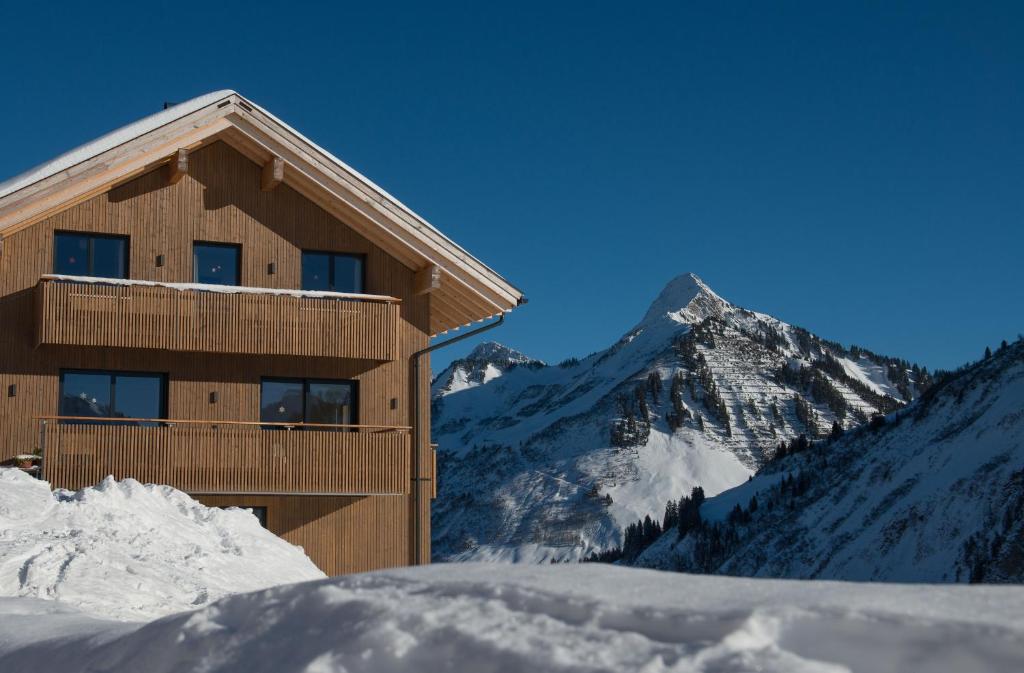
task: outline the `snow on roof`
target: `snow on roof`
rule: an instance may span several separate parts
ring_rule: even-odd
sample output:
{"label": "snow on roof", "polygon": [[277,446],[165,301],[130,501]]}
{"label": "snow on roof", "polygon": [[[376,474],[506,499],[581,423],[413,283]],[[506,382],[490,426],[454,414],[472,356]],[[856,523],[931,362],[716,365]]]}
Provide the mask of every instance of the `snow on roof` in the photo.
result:
{"label": "snow on roof", "polygon": [[124,143],[191,114],[233,94],[244,99],[249,106],[259,111],[309,145],[311,149],[368,186],[383,198],[380,205],[393,206],[414,219],[463,253],[500,278],[496,271],[485,264],[467,250],[442,234],[439,229],[389,194],[378,184],[353,168],[262,107],[233,89],[221,89],[192,98],[160,112],[144,118],[103,135],[59,156],[0,183],[0,200],[26,187],[109,151]]}
{"label": "snow on roof", "polygon": [[231,90],[220,90],[197,97],[134,122],[108,133],[0,183],[0,198],[2,198],[96,156],[178,119],[235,93]]}

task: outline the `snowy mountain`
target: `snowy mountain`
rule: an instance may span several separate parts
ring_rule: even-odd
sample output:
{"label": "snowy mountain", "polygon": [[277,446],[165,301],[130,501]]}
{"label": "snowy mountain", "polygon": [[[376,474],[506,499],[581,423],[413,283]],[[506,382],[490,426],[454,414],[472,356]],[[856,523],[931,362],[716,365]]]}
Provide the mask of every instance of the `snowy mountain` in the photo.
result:
{"label": "snowy mountain", "polygon": [[476,347],[468,356],[454,361],[433,380],[431,388],[432,397],[435,401],[450,393],[457,392],[489,382],[515,367],[522,365],[533,367],[544,367],[544,362],[533,359],[515,350],[495,342],[484,342]]}
{"label": "snowy mountain", "polygon": [[439,445],[439,497],[433,511],[434,556],[442,560],[495,560],[536,562],[551,559],[574,559],[620,544],[623,525],[663,509],[666,501],[699,484],[711,495],[742,483],[762,465],[780,443],[804,434],[814,437],[827,435],[835,423],[850,429],[880,412],[889,413],[915,397],[930,379],[926,371],[908,363],[828,341],[772,317],[733,306],[691,273],[672,280],[653,302],[640,322],[609,349],[551,367],[491,343],[439,375],[434,386],[434,439]]}
{"label": "snowy mountain", "polygon": [[815,443],[769,464],[751,481],[706,501],[700,509],[702,522],[680,538],[677,524],[638,556],[638,565],[746,576],[916,582],[1024,582],[1024,341],[1020,341],[955,374],[944,376],[913,405],[832,441]]}

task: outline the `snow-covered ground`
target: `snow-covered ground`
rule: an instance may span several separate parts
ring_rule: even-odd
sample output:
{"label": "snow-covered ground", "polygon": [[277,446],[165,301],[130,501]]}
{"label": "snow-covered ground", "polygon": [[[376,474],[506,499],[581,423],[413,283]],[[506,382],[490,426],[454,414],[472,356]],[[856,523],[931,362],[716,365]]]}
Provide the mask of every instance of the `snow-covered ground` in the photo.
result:
{"label": "snow-covered ground", "polygon": [[[68,605],[89,614],[120,620],[146,620],[203,606],[226,595],[325,577],[302,551],[262,528],[249,510],[208,508],[174,488],[109,479],[77,492],[51,491],[49,484],[12,469],[0,469],[0,596],[43,598],[58,602],[40,609],[59,610]],[[8,637],[9,622],[0,631],[0,641]],[[15,601],[9,607],[28,604]]]}
{"label": "snow-covered ground", "polygon": [[0,599],[0,670],[11,673],[45,670],[168,673],[175,671],[229,673],[447,671],[479,673],[525,671],[627,671],[833,673],[842,671],[979,673],[985,671],[1020,671],[1024,665],[1024,587],[893,585],[759,580],[698,576],[585,564],[530,566],[458,565],[448,564],[335,578],[232,596],[197,611],[175,615],[144,625],[96,621],[56,608],[54,603],[27,599]]}

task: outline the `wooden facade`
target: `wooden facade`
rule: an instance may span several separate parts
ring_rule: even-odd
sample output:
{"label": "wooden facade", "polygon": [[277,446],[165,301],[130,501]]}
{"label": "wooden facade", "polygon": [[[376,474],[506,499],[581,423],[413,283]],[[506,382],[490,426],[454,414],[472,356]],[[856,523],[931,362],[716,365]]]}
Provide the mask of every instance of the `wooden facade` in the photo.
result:
{"label": "wooden facade", "polygon": [[398,358],[398,331],[399,301],[394,298],[340,299],[278,295],[270,293],[224,293],[160,286],[89,283],[43,278],[36,287],[37,339],[39,344],[155,349],[176,351],[268,355],[292,355],[391,361]]}
{"label": "wooden facade", "polygon": [[42,420],[40,440],[48,479],[72,490],[95,484],[108,475],[152,483],[171,484],[192,494],[334,494],[407,496],[411,489],[409,470],[411,455],[408,429],[323,429],[285,428],[244,423],[160,421],[145,421],[133,425],[123,420],[103,422],[51,418]]}
{"label": "wooden facade", "polygon": [[[429,428],[429,403],[413,418],[413,387],[427,400],[429,363],[424,362],[420,380],[413,382],[410,356],[430,343],[432,294],[417,291],[417,272],[285,183],[265,192],[262,166],[227,143],[218,140],[189,153],[187,172],[172,182],[162,166],[3,236],[0,260],[0,454],[4,457],[44,449],[44,475],[55,487],[78,488],[109,474],[171,484],[216,505],[267,506],[269,528],[303,548],[330,575],[414,563],[413,517],[422,525],[419,559],[429,560],[430,499],[433,491],[432,453],[425,432],[418,447],[411,444],[410,426]],[[192,282],[191,249],[196,240],[241,244],[242,286],[298,290],[304,249],[364,254],[367,292],[381,299],[343,302],[258,294],[207,294],[160,287],[64,283],[43,279],[53,272],[55,231],[119,234],[130,238],[129,279],[165,283]],[[185,422],[154,425],[79,425],[41,418],[58,416],[59,372],[71,369],[159,372],[167,376],[167,418]],[[356,380],[359,387],[359,423],[387,431],[343,432],[311,429],[282,432],[224,422],[260,422],[260,381],[264,376]],[[420,482],[412,474],[412,451],[420,451]]]}

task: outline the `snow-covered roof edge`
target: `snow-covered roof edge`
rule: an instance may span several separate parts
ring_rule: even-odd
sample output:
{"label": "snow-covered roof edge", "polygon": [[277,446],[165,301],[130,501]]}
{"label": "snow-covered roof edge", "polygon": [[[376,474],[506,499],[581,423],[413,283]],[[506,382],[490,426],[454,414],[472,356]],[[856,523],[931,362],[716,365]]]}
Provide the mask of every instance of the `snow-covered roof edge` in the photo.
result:
{"label": "snow-covered roof edge", "polygon": [[143,118],[114,130],[27,170],[0,183],[0,199],[7,196],[116,147],[207,106],[237,93],[232,90],[220,90],[202,95]]}
{"label": "snow-covered roof edge", "polygon": [[435,227],[381,187],[265,109],[232,89],[224,89],[199,96],[119,128],[0,183],[0,201],[28,187],[131,141],[220,101],[235,97],[267,117],[340,169],[348,173],[395,207],[440,238],[447,244],[518,294],[520,303],[525,299],[524,294],[501,275]]}

